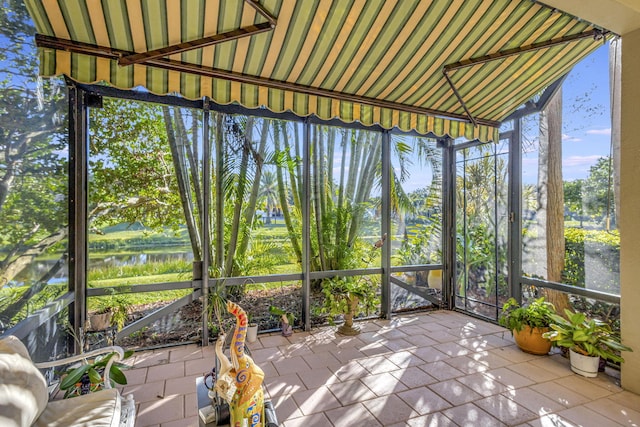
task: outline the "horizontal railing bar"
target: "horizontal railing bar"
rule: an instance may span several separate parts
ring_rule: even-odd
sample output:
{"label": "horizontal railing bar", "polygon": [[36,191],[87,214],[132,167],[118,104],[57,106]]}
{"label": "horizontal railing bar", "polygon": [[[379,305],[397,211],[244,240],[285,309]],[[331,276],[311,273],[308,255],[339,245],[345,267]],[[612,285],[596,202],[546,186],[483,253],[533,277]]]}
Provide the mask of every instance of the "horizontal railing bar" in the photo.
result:
{"label": "horizontal railing bar", "polygon": [[221,282],[226,286],[233,286],[253,284],[269,283],[293,280],[295,281],[299,281],[303,279],[302,273],[294,273],[290,274],[283,274],[263,276],[248,276],[238,277],[216,278],[209,278],[209,284],[210,288],[213,288]]}
{"label": "horizontal railing bar", "polygon": [[392,266],[390,270],[392,272],[390,273],[412,272],[439,270],[443,269],[443,266],[440,264],[423,264],[419,265],[415,265],[407,266],[409,265],[399,266]]}
{"label": "horizontal railing bar", "polygon": [[49,303],[29,316],[19,323],[6,331],[2,336],[14,335],[23,341],[29,334],[40,326],[45,322],[50,319],[72,303],[74,299],[74,294],[71,292],[67,292],[59,298]]}
{"label": "horizontal railing bar", "polygon": [[364,269],[342,270],[330,270],[314,272],[309,273],[310,278],[313,280],[336,277],[348,277],[364,275],[371,275],[382,274],[382,268],[362,268]]}
{"label": "horizontal railing bar", "polygon": [[150,292],[196,288],[200,286],[194,286],[194,281],[184,281],[182,282],[171,282],[148,284],[117,286],[110,287],[88,288],[87,291],[87,297],[107,296],[112,295],[114,291],[121,294]]}
{"label": "horizontal railing bar", "polygon": [[599,291],[582,288],[550,281],[547,281],[525,277],[521,277],[520,282],[521,285],[531,285],[539,287],[547,288],[585,297],[594,299],[605,302],[616,304],[620,304],[620,296]]}

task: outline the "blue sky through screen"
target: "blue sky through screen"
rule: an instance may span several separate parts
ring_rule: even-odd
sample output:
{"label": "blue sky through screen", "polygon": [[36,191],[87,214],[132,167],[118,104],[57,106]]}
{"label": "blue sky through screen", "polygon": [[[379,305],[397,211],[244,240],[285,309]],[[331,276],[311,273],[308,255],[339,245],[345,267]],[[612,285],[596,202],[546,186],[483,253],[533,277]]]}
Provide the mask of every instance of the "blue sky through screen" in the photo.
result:
{"label": "blue sky through screen", "polygon": [[[568,181],[587,177],[591,166],[595,165],[599,158],[609,156],[611,143],[611,122],[609,86],[608,43],[599,48],[573,68],[563,85],[563,180]],[[523,179],[525,183],[534,183],[537,175],[537,153],[524,154],[523,159]],[[538,124],[538,115],[525,119],[524,127],[530,141],[537,140]]]}

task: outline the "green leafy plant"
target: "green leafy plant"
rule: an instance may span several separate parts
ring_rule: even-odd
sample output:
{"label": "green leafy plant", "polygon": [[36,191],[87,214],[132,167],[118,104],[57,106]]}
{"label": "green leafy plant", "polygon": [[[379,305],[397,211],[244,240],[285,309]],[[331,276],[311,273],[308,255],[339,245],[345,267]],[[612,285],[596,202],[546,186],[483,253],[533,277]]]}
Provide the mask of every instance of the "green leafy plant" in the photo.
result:
{"label": "green leafy plant", "polygon": [[520,306],[517,301],[513,298],[508,299],[503,306],[503,310],[499,319],[499,324],[505,327],[511,331],[515,331],[519,332],[526,326],[533,328],[544,328],[549,327],[552,320],[551,316],[556,313],[553,304],[544,301],[544,297],[532,301],[529,305]]}
{"label": "green leafy plant", "polygon": [[588,319],[584,313],[578,312],[573,312],[565,308],[566,319],[556,314],[551,316],[552,322],[550,326],[552,330],[544,334],[555,346],[564,347],[586,356],[597,356],[618,363],[624,362],[624,359],[618,353],[622,351],[633,351],[630,347],[622,344],[619,337],[612,329],[610,325],[598,319]]}
{"label": "green leafy plant", "polygon": [[[361,312],[370,313],[378,303],[377,286],[370,276],[339,276],[323,280],[322,291],[324,298],[321,312],[330,314],[329,322],[333,324],[334,316],[343,315],[345,321],[339,332],[347,334],[356,334],[358,329],[352,327],[354,318]],[[360,264],[368,267],[377,256],[377,252],[382,246],[386,238],[386,234],[377,242],[366,250],[364,247],[352,249],[351,256],[359,259]]]}
{"label": "green leafy plant", "polygon": [[[106,354],[98,356],[94,360],[89,360],[79,366],[73,367],[64,372],[60,385],[60,389],[65,391],[64,398],[69,398],[101,390],[105,388],[105,369],[110,359],[118,353],[111,352]],[[112,388],[116,383],[122,385],[127,385],[127,379],[122,370],[127,366],[120,363],[112,363],[109,369],[110,384]],[[129,357],[133,354],[133,350],[127,350],[124,354],[125,359]]]}
{"label": "green leafy plant", "polygon": [[93,314],[98,314],[111,313],[110,325],[115,327],[118,331],[122,329],[128,319],[129,310],[132,305],[126,295],[117,294],[112,289],[112,294],[102,297],[97,297],[97,301],[95,306],[96,310]]}

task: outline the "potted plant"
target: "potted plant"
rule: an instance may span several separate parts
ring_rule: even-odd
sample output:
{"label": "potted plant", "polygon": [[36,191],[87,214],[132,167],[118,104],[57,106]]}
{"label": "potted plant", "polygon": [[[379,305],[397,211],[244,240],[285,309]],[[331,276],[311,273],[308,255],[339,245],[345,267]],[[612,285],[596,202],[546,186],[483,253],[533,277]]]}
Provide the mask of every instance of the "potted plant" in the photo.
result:
{"label": "potted plant", "polygon": [[[65,391],[63,398],[68,398],[86,394],[107,388],[112,388],[116,384],[127,385],[126,375],[121,370],[128,367],[118,362],[133,355],[133,350],[126,350],[121,360],[122,353],[114,351],[105,354],[99,355],[93,359],[85,359],[82,364],[73,366],[62,373],[61,381],[59,385],[60,389]],[[110,359],[114,358],[119,361],[115,363]],[[110,384],[109,387],[105,387],[107,380]]]}
{"label": "potted plant", "polygon": [[[378,288],[369,276],[339,276],[325,279],[322,285],[322,292],[324,296],[323,304],[321,311],[330,315],[329,322],[333,324],[334,316],[343,315],[344,323],[338,327],[338,333],[351,336],[359,334],[361,329],[353,326],[354,318],[361,312],[370,312],[378,302],[377,292]],[[354,246],[350,252],[352,261],[359,264],[352,267],[369,266],[377,256],[377,251],[384,245],[386,234],[375,243],[367,248],[363,246]]]}
{"label": "potted plant", "polygon": [[92,331],[102,331],[114,326],[118,331],[123,328],[128,318],[129,311],[131,304],[125,295],[118,294],[111,294],[103,297],[96,297],[95,310],[88,316],[89,327],[88,329]]}
{"label": "potted plant", "polygon": [[365,310],[371,306],[376,299],[375,286],[373,286],[370,280],[366,276],[361,278],[351,277],[339,277],[328,279],[323,284],[324,304],[323,310],[330,315],[329,321],[333,323],[333,316],[340,315],[344,316],[344,323],[338,327],[338,333],[345,335],[356,335],[360,333],[359,328],[353,326],[354,318],[357,316],[361,309]]}
{"label": "potted plant", "polygon": [[556,314],[552,315],[551,331],[544,334],[555,346],[569,348],[571,369],[578,374],[588,377],[596,377],[598,372],[598,365],[601,358],[620,363],[625,360],[618,353],[624,351],[633,351],[630,347],[622,344],[618,335],[612,330],[610,325],[598,319],[588,319],[586,314],[565,309],[566,319]]}
{"label": "potted plant", "polygon": [[295,317],[293,313],[272,305],[269,308],[269,313],[275,316],[279,316],[281,320],[282,335],[286,337],[292,335],[293,331],[293,326],[295,319]]}
{"label": "potted plant", "polygon": [[520,306],[514,298],[510,298],[503,306],[502,312],[498,323],[510,330],[518,347],[525,352],[538,355],[544,355],[548,353],[552,344],[543,334],[549,331],[549,326],[552,320],[551,316],[555,314],[555,308],[551,303],[544,301],[544,297],[532,301],[529,305]]}

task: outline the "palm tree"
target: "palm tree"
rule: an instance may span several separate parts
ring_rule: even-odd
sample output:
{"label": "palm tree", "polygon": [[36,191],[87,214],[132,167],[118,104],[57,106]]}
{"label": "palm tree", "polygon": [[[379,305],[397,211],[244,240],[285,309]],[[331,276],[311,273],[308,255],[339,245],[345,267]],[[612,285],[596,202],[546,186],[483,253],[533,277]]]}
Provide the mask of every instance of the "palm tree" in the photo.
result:
{"label": "palm tree", "polygon": [[276,174],[273,170],[264,170],[261,177],[259,195],[260,198],[265,201],[267,213],[265,223],[270,225],[271,221],[271,215],[274,209],[278,208],[278,184]]}

